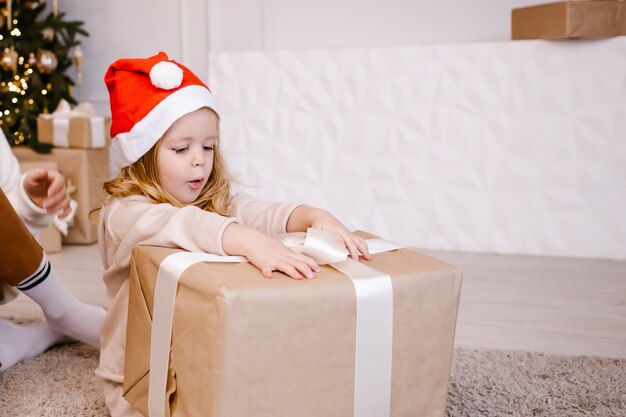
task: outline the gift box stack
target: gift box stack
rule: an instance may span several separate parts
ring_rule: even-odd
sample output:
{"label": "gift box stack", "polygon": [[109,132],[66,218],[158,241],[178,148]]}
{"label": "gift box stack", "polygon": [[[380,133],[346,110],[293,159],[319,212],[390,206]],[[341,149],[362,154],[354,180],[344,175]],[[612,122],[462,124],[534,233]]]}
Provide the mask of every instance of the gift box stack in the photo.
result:
{"label": "gift box stack", "polygon": [[[323,266],[315,279],[297,281],[277,272],[272,279],[265,278],[249,263],[227,263],[203,258],[216,255],[194,254],[175,249],[141,246],[134,249],[131,268],[124,388],[126,400],[144,415],[163,416],[249,417],[255,415],[313,417],[375,416],[380,417],[418,416],[443,416],[445,411],[462,274],[457,268],[409,249],[402,248],[375,254],[371,261],[347,261]],[[364,232],[356,232],[367,238],[374,237]]]}
{"label": "gift box stack", "polygon": [[58,170],[65,176],[72,199],[77,202],[77,210],[67,235],[62,237],[62,243],[81,244],[90,244],[97,241],[96,222],[90,219],[90,211],[100,207],[106,195],[101,185],[110,178],[109,165],[109,141],[110,119],[97,115],[89,103],[82,103],[72,110],[66,101],[62,100],[53,114],[41,114],[37,119],[38,141],[54,145],[50,154],[40,154],[27,147],[14,147],[13,151],[20,163],[45,162],[55,162],[58,166]]}

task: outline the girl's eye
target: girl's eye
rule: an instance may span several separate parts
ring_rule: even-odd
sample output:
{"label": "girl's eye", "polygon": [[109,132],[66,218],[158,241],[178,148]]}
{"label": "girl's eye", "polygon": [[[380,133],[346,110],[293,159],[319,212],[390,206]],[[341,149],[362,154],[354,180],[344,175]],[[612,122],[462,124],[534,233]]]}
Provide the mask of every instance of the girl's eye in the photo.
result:
{"label": "girl's eye", "polygon": [[214,145],[205,145],[204,148],[205,151],[213,151],[214,149]]}
{"label": "girl's eye", "polygon": [[187,151],[188,150],[188,146],[184,146],[186,147],[176,148],[174,150],[176,154],[181,154]]}

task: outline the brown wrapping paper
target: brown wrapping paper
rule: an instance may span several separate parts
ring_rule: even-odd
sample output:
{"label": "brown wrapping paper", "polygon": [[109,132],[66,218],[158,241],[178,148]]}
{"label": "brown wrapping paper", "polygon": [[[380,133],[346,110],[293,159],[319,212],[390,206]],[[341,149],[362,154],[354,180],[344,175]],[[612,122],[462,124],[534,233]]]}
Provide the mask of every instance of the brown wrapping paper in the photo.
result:
{"label": "brown wrapping paper", "polygon": [[512,12],[512,39],[516,40],[523,39],[564,39],[587,38],[602,38],[626,35],[626,1],[603,0],[601,1],[565,1],[515,9]]}
{"label": "brown wrapping paper", "polygon": [[[60,231],[55,226],[51,224],[41,232],[37,240],[46,253],[53,253],[60,252],[62,248],[62,236]],[[52,170],[58,171],[58,164],[54,161],[41,161],[37,162],[20,162],[20,171],[23,173],[29,170],[37,169]]]}
{"label": "brown wrapping paper", "polygon": [[[272,279],[263,278],[258,270],[250,264],[199,263],[188,268],[180,279],[175,307],[168,388],[171,416],[246,417],[255,415],[313,417],[350,417],[353,413],[356,292],[350,278],[326,265],[314,280],[297,281],[277,272]],[[449,374],[462,275],[458,269],[411,250],[403,249],[377,255],[366,264],[393,277],[394,313],[391,416],[435,416],[444,414],[448,390]],[[159,266],[163,259],[180,250],[155,247],[137,247],[132,254],[124,390],[126,399],[143,414],[147,414],[151,322],[154,288]]]}
{"label": "brown wrapping paper", "polygon": [[[103,144],[94,143],[94,138],[93,125],[90,117],[86,116],[74,116],[69,119],[69,125],[67,135],[67,145],[71,148],[94,148],[107,147],[110,142],[110,130],[111,118],[104,118],[104,140]],[[54,139],[54,119],[51,118],[37,117],[37,135],[39,143],[50,144],[56,146],[60,146],[59,141]]]}
{"label": "brown wrapping paper", "polygon": [[90,221],[89,212],[93,209],[100,207],[107,193],[102,189],[104,181],[109,179],[109,148],[95,149],[53,148],[50,154],[41,154],[34,152],[31,148],[18,146],[12,149],[20,163],[38,161],[54,161],[59,165],[59,170],[71,183],[76,189],[70,196],[77,201],[78,205],[73,225],[69,228],[68,235],[62,237],[63,243],[82,244],[89,244],[97,241],[97,234],[96,221]]}

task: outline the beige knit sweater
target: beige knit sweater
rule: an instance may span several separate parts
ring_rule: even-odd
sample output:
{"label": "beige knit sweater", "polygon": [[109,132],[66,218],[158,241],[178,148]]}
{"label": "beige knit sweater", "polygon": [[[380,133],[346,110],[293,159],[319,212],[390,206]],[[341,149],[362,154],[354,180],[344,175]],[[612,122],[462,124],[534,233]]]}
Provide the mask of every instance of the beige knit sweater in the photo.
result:
{"label": "beige knit sweater", "polygon": [[144,197],[134,196],[119,199],[109,198],[100,212],[98,235],[100,251],[105,270],[103,277],[107,292],[106,304],[107,312],[101,334],[100,367],[95,371],[99,377],[118,383],[123,382],[124,356],[126,337],[126,324],[128,312],[128,283],[132,248],[138,245],[150,245],[181,248],[190,251],[206,252],[225,255],[221,242],[224,231],[230,223],[237,222],[271,235],[285,233],[287,222],[297,204],[262,201],[247,195],[240,194],[234,197],[229,208],[229,218],[191,206],[177,208],[169,204],[154,204]]}

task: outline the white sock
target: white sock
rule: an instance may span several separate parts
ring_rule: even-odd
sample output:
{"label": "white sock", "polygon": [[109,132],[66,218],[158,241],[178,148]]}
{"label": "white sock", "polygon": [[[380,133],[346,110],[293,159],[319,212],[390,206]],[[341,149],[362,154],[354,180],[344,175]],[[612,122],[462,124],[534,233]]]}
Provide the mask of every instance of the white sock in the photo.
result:
{"label": "white sock", "polygon": [[0,319],[0,371],[4,371],[18,362],[22,360],[29,359],[42,353],[52,346],[66,340],[65,336],[55,331],[45,322],[30,326],[18,326],[7,320]]}
{"label": "white sock", "polygon": [[44,256],[39,267],[35,273],[21,282],[17,288],[40,305],[50,326],[54,330],[95,347],[99,348],[100,344],[99,338],[101,326],[105,313],[103,308],[83,303],[77,300],[72,293],[67,290],[51,266],[46,256]]}

